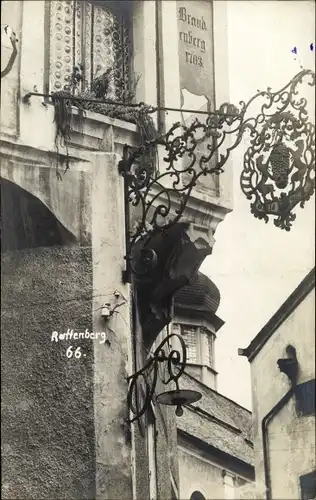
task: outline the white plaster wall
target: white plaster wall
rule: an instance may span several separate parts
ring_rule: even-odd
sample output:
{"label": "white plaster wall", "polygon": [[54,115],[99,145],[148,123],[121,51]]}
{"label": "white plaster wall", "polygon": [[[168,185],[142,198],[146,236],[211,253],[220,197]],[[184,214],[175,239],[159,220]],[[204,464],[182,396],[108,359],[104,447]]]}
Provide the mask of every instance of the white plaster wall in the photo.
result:
{"label": "white plaster wall", "polygon": [[[39,93],[44,93],[44,63],[45,45],[44,34],[45,12],[45,2],[42,0],[38,1],[34,0],[26,0],[22,2],[23,6],[23,18],[21,42],[21,98],[28,92],[33,92],[35,85]],[[53,124],[53,109],[51,105],[47,110],[42,104],[43,98],[35,97],[31,99],[31,106],[20,103],[20,140],[25,144],[45,150],[54,150],[55,127]]]}
{"label": "white plaster wall", "polygon": [[[136,73],[141,76],[136,91],[136,97],[137,101],[146,103],[155,106],[157,103],[157,88],[156,84],[157,80],[156,61],[156,17],[155,0],[149,0],[145,1],[138,0],[133,1],[133,66]],[[156,120],[156,113],[151,116]]]}
{"label": "white plaster wall", "polygon": [[[164,106],[166,107],[181,108],[180,91],[179,60],[178,55],[178,37],[177,10],[177,4],[176,0],[171,0],[169,1],[163,1],[161,4],[162,41],[162,59],[164,82]],[[181,112],[176,112],[168,111],[165,117],[165,125],[167,130],[176,122],[181,120]]]}
{"label": "white plaster wall", "polygon": [[[216,109],[224,102],[231,102],[230,75],[230,68],[228,36],[228,31],[229,27],[228,20],[228,6],[229,2],[218,0],[213,1],[214,51],[215,90]],[[229,209],[233,209],[233,178],[234,178],[232,157],[226,161],[224,172],[220,176],[219,187],[220,185],[220,203]],[[230,142],[227,138],[227,143],[229,146]]]}
{"label": "white plaster wall", "polygon": [[13,136],[17,136],[19,129],[19,120],[17,114],[16,103],[19,95],[20,65],[21,32],[22,22],[22,6],[20,1],[16,0],[5,0],[1,2],[1,71],[6,69],[13,51],[12,45],[9,37],[4,30],[5,24],[9,25],[16,34],[17,41],[16,46],[17,54],[11,69],[6,76],[1,78],[1,112],[0,127],[1,133]]}
{"label": "white plaster wall", "polygon": [[[132,362],[130,327],[130,286],[122,283],[122,273],[124,266],[125,247],[124,242],[124,211],[123,180],[119,175],[115,167],[119,159],[114,153],[97,153],[92,155],[93,170],[92,187],[92,238],[93,260],[93,323],[94,331],[107,330],[109,341],[106,349],[98,343],[94,343],[94,400],[97,472],[96,473],[96,500],[108,498],[132,498],[132,472],[131,445],[126,438],[124,421],[128,416],[126,401],[128,385],[126,377],[130,375]],[[100,315],[101,306],[106,300],[115,304],[114,294],[116,290],[121,294],[115,303],[120,304],[119,312],[106,322]],[[107,203],[103,203],[106,196]]]}
{"label": "white plaster wall", "polygon": [[[285,349],[288,344],[292,344],[296,349],[300,369],[298,383],[302,383],[315,377],[315,296],[313,290],[291,315],[284,322],[263,347],[251,363],[254,433],[255,462],[257,489],[258,498],[263,498],[264,488],[264,477],[261,424],[262,420],[274,405],[279,401],[289,388],[288,377],[279,371],[277,360],[286,356]],[[268,426],[270,463],[273,499],[300,499],[299,482],[299,476],[312,471],[315,467],[315,420],[314,416],[297,417],[295,411],[295,404],[293,398],[286,407],[277,414]]]}
{"label": "white plaster wall", "polygon": [[32,158],[25,154],[22,158],[15,154],[15,148],[8,152],[8,157],[1,157],[1,177],[10,181],[24,189],[43,202],[56,217],[79,241],[91,233],[91,163],[85,162],[78,162],[74,168],[70,170],[64,178],[62,182],[57,179],[55,168],[51,168],[50,160],[46,158],[41,163],[36,153]]}
{"label": "white plaster wall", "polygon": [[[194,491],[198,491],[202,493],[207,500],[217,500],[225,498],[223,471],[223,467],[216,464],[216,462],[199,455],[199,450],[194,451],[186,449],[184,445],[180,445],[178,449],[180,484],[180,499],[189,499]],[[236,484],[234,488],[234,495],[236,499],[254,498],[254,485],[245,478],[240,476],[236,475],[234,471],[226,467],[225,470],[236,477]],[[245,481],[245,485],[239,488],[237,484],[240,480]]]}

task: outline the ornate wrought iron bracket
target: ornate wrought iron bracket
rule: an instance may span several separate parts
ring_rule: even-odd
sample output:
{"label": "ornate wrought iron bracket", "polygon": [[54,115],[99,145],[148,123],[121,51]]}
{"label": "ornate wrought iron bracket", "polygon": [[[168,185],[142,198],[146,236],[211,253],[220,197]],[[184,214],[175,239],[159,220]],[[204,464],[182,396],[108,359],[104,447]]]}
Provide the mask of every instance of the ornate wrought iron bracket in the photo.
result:
{"label": "ornate wrought iron bracket", "polygon": [[[200,177],[213,174],[220,175],[231,153],[243,139],[248,139],[249,145],[245,154],[240,181],[242,193],[251,201],[250,208],[254,216],[267,222],[271,216],[276,227],[289,231],[296,216],[292,210],[298,205],[303,206],[315,191],[315,126],[309,121],[306,98],[300,95],[300,87],[304,82],[309,86],[315,86],[315,73],[304,69],[280,90],[274,93],[269,87],[266,91],[259,91],[246,103],[240,101],[240,109],[228,103],[222,104],[217,112],[210,114],[203,123],[197,119],[190,124],[175,123],[167,133],[134,149],[126,145],[118,168],[125,181],[126,231],[126,266],[125,281],[131,281],[131,272],[137,276],[144,276],[156,266],[157,256],[150,246],[150,241],[159,233],[166,232],[180,221],[183,216],[193,189]],[[153,161],[143,161],[153,146],[165,148],[163,171],[159,171]],[[130,206],[137,211],[135,229],[130,227]],[[254,117],[250,113],[253,105],[260,109]]]}
{"label": "ornate wrought iron bracket", "polygon": [[[183,338],[179,335],[175,334],[170,334],[159,345],[143,368],[127,378],[129,382],[128,397],[127,395],[128,406],[134,417],[128,420],[128,424],[138,421],[139,424],[141,418],[152,403],[157,385],[158,376],[164,386],[173,382],[176,386],[176,390],[168,391],[156,396],[156,400],[162,404],[171,405],[176,406],[176,415],[181,416],[183,412],[182,406],[190,402],[198,401],[201,397],[201,394],[195,391],[183,390],[179,389],[179,380],[185,370],[187,357],[186,348]],[[180,344],[180,350],[172,349],[168,352],[170,348],[170,342],[172,337],[177,338]],[[166,377],[159,375],[159,371],[165,373]]]}

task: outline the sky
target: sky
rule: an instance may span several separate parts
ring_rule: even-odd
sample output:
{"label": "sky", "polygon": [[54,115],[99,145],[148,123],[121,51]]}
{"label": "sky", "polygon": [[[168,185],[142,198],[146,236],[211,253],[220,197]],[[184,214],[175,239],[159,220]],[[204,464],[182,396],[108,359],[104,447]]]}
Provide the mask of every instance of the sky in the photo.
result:
{"label": "sky", "polygon": [[[246,347],[311,269],[315,264],[314,197],[306,204],[304,209],[297,208],[295,212],[297,216],[290,233],[275,227],[271,221],[267,224],[254,218],[249,209],[249,203],[242,193],[239,184],[239,180],[245,147],[241,145],[233,153],[233,179],[234,209],[218,227],[215,236],[216,242],[211,256],[207,257],[200,269],[215,282],[221,293],[221,304],[216,314],[226,322],[218,333],[216,344],[216,368],[219,373],[218,391],[251,410],[251,391],[250,368],[247,358],[238,356],[237,349]],[[303,68],[315,70],[315,52],[311,51],[310,44],[315,42],[315,3],[311,1],[264,1],[236,1],[228,1],[229,69],[231,102],[238,104],[241,99],[247,101],[258,89],[265,90],[268,86],[277,91],[284,86]],[[314,95],[311,91],[308,96],[312,111],[310,119],[314,121]],[[292,51],[295,46],[297,50],[297,56]]]}

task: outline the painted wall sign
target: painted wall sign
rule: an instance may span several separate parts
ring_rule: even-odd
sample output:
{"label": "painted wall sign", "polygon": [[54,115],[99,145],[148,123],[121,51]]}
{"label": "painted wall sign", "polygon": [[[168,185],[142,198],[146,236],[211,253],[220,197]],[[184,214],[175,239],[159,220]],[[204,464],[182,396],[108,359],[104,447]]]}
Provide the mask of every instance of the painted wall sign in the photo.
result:
{"label": "painted wall sign", "polygon": [[180,68],[180,84],[181,88],[199,96],[205,95],[209,100],[214,101],[214,69],[213,46],[213,26],[212,3],[210,0],[177,0],[178,29],[179,64]]}
{"label": "painted wall sign", "polygon": [[[178,32],[178,43],[181,101],[181,108],[202,111],[215,110],[215,89],[214,66],[213,35],[213,16],[211,0],[177,0]],[[213,175],[200,178],[197,183],[196,190],[205,191],[219,197],[219,176]],[[182,120],[188,127],[195,118],[203,119],[203,115],[182,112]],[[207,141],[203,141],[196,147],[197,162],[201,156],[208,155]],[[192,158],[188,156],[182,159],[184,165],[191,163]],[[212,161],[215,165],[217,158],[217,154],[215,154]]]}

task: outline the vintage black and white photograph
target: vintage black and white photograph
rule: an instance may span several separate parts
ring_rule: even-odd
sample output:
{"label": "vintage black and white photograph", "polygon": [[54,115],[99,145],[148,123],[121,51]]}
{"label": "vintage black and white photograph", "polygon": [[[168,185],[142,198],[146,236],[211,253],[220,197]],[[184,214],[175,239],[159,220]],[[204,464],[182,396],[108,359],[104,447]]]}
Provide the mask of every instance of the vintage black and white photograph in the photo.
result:
{"label": "vintage black and white photograph", "polygon": [[315,402],[315,0],[1,0],[1,127],[0,132],[1,208],[1,499],[15,500],[316,500]]}

